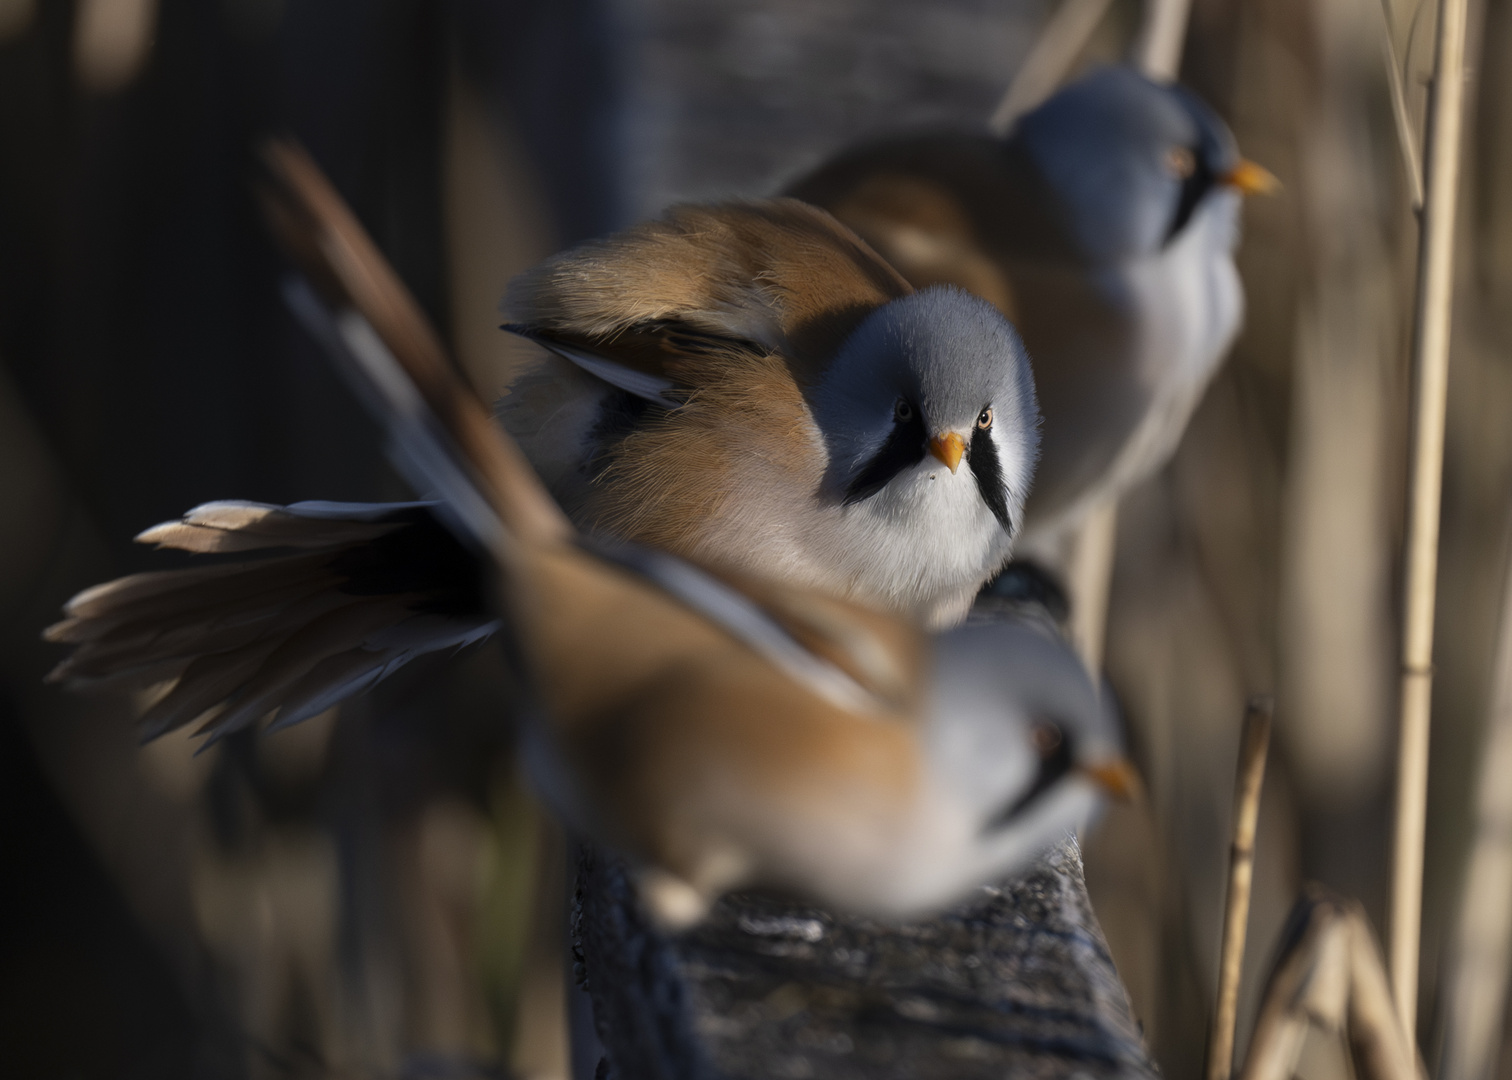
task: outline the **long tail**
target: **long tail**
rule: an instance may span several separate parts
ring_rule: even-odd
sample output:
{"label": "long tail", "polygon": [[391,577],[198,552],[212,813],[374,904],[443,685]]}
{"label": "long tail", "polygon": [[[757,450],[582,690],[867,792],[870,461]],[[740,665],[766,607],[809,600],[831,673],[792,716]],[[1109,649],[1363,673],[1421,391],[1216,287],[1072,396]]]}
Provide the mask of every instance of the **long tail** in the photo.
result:
{"label": "long tail", "polygon": [[372,504],[303,503],[282,507],[246,502],[215,502],[142,533],[137,541],[198,553],[262,553],[265,557],[204,567],[133,575],[87,589],[65,605],[65,619],[45,631],[47,640],[76,646],[48,678],[75,687],[143,688],[172,683],[139,720],[144,741],[197,721],[210,742],[268,717],[275,728],[298,723],[374,685],[424,653],[459,649],[488,637],[499,626],[485,602],[482,564],[433,518],[430,503]]}
{"label": "long tail", "polygon": [[50,677],[70,685],[171,686],[141,719],[144,740],[197,721],[211,742],[269,716],[274,727],[294,724],[370,687],[416,656],[477,642],[498,628],[484,589],[485,560],[498,556],[507,572],[514,543],[559,543],[572,537],[571,527],[514,445],[494,428],[488,412],[455,368],[414,300],[310,158],[291,143],[267,144],[264,204],[282,247],[303,273],[285,291],[295,312],[344,371],[384,425],[397,461],[421,491],[436,492],[438,502],[385,505],[304,503],[283,507],[241,502],[209,503],[137,537],[140,541],[200,553],[258,552],[254,561],[136,575],[86,590],[65,606],[66,619],[45,631],[49,640],[76,646]]}
{"label": "long tail", "polygon": [[485,406],[451,361],[419,306],[314,162],[295,144],[274,140],[263,147],[268,181],[262,193],[269,220],[286,253],[305,276],[285,289],[292,308],[353,384],[387,431],[397,464],[421,491],[434,491],[446,503],[449,519],[489,553],[502,556],[501,537],[535,544],[568,541],[574,530],[514,443],[500,432]]}

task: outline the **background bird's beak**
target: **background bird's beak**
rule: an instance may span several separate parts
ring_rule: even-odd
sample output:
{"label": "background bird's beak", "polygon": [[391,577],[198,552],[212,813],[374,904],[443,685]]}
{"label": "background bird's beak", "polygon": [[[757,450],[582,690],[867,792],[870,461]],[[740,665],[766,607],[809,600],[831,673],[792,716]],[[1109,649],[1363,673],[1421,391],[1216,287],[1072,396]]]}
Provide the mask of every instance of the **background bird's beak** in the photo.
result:
{"label": "background bird's beak", "polygon": [[1247,159],[1242,159],[1233,169],[1221,178],[1223,183],[1236,189],[1245,195],[1266,195],[1274,193],[1280,186],[1279,180],[1268,170],[1256,163]]}
{"label": "background bird's beak", "polygon": [[1119,801],[1133,801],[1143,792],[1143,785],[1138,773],[1132,764],[1124,758],[1116,758],[1081,767],[1081,771],[1090,777],[1112,797]]}
{"label": "background bird's beak", "polygon": [[948,467],[952,473],[956,472],[960,461],[965,451],[965,441],[959,434],[953,432],[931,438],[928,443],[931,454]]}

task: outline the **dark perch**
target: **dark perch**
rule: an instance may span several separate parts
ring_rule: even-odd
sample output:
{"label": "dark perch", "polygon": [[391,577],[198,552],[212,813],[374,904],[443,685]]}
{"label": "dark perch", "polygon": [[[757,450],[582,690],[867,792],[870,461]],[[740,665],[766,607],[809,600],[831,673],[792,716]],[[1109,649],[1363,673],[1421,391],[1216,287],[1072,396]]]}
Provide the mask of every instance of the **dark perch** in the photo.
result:
{"label": "dark perch", "polygon": [[598,1074],[623,1080],[673,1080],[795,1077],[822,1080],[968,1080],[980,1077],[1157,1077],[1086,895],[1079,851],[1071,841],[1049,853],[1022,878],[984,892],[948,914],[903,926],[836,915],[769,896],[745,894],[725,898],[700,928],[675,938],[658,935],[642,918],[621,862],[586,848],[580,858],[573,931],[577,975],[586,985],[607,1059]]}

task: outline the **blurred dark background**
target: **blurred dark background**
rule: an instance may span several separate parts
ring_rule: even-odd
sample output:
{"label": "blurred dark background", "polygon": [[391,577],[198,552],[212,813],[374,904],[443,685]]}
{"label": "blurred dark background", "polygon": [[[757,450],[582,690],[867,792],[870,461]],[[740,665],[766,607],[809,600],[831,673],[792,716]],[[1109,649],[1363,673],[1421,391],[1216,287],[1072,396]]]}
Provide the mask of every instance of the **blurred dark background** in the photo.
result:
{"label": "blurred dark background", "polygon": [[[493,310],[510,276],[562,246],[648,216],[675,199],[768,193],[848,142],[902,126],[982,123],[1053,9],[1038,0],[552,0],[0,0],[0,891],[0,1074],[37,1077],[564,1076],[560,849],[515,776],[503,665],[488,652],[407,676],[355,705],[265,740],[241,736],[199,757],[184,736],[137,749],[128,700],[68,697],[40,681],[57,656],[37,635],[78,588],[172,561],[130,544],[139,530],[209,499],[402,498],[371,425],[285,311],[250,187],[258,136],[290,132],[311,149],[486,392],[502,389],[515,362]],[[1197,1076],[1214,974],[1233,761],[1245,697],[1277,691],[1279,736],[1266,794],[1244,1007],[1300,880],[1317,877],[1361,898],[1384,926],[1408,317],[1415,244],[1383,77],[1376,0],[1196,0],[1182,72],[1233,124],[1244,150],[1282,177],[1283,195],[1249,207],[1242,262],[1249,326],[1169,469],[1124,502],[1107,657],[1152,794],[1146,805],[1114,812],[1086,844],[1093,899],[1158,1060],[1173,1080]],[[1446,1028],[1466,941],[1463,878],[1498,653],[1512,461],[1512,81],[1498,60],[1512,43],[1509,0],[1474,4],[1475,84],[1446,472],[1424,990],[1424,1053]],[[1387,13],[1416,117],[1432,40],[1432,8],[1398,3]],[[1121,56],[1141,15],[1135,0],[1117,0],[1079,64]],[[1303,1063],[1311,1080],[1345,1074],[1321,1049]]]}

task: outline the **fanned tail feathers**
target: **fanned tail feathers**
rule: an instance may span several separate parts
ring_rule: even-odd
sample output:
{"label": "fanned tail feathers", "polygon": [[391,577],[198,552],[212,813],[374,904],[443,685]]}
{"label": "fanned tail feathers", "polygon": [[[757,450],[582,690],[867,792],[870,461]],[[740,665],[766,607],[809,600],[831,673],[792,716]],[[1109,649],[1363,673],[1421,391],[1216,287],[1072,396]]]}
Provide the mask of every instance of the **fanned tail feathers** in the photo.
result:
{"label": "fanned tail feathers", "polygon": [[192,509],[181,520],[154,526],[137,541],[197,553],[270,552],[266,557],[205,567],[136,574],[84,590],[64,606],[65,619],[46,630],[46,640],[75,646],[48,678],[75,687],[139,689],[173,682],[140,719],[144,741],[197,721],[211,742],[267,717],[275,728],[297,723],[375,685],[406,663],[426,653],[465,647],[492,634],[498,625],[484,604],[480,565],[432,516],[426,503],[354,504],[311,502],[282,507],[250,502],[215,502]]}

